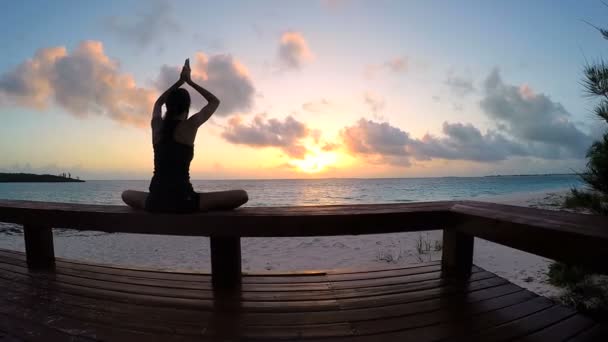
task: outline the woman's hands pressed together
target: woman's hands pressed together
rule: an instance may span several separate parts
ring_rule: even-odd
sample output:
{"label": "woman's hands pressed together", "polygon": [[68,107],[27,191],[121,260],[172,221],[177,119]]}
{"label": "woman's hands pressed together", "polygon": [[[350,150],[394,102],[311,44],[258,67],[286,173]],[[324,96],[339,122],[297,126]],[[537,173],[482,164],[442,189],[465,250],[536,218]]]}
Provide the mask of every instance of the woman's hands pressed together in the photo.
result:
{"label": "woman's hands pressed together", "polygon": [[192,82],[191,77],[191,70],[189,62],[189,59],[186,59],[184,65],[180,74],[180,81],[190,84]]}

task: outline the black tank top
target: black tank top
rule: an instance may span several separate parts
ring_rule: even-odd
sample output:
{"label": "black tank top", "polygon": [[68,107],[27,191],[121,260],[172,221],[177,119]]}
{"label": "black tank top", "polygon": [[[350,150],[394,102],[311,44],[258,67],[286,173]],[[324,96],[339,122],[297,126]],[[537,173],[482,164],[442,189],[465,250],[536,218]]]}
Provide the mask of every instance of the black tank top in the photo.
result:
{"label": "black tank top", "polygon": [[162,123],[161,134],[160,140],[154,144],[154,174],[150,183],[149,189],[150,193],[146,202],[146,209],[153,211],[180,212],[188,212],[198,209],[198,194],[195,193],[190,182],[189,169],[191,161],[193,157],[194,147],[183,143],[176,142],[174,138],[174,133],[177,126],[181,121],[165,119]]}

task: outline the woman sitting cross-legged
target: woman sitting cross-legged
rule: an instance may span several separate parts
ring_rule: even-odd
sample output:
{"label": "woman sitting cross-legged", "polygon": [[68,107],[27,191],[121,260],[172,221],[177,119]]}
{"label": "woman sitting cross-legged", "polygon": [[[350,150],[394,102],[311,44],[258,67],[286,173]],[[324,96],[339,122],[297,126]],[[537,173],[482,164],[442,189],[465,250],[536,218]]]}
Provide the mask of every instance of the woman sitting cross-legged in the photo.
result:
{"label": "woman sitting cross-legged", "polygon": [[[189,169],[194,150],[194,143],[198,128],[209,119],[218,107],[220,102],[215,96],[205,89],[192,81],[189,60],[186,60],[178,81],[162,94],[155,103],[151,120],[154,154],[154,173],[149,188],[149,193],[131,190],[127,190],[122,193],[122,199],[128,206],[153,212],[185,213],[198,211],[235,209],[248,201],[248,194],[243,190],[235,190],[198,193],[194,191],[190,182]],[[187,90],[179,87],[185,83],[189,84],[208,101],[207,105],[197,113],[189,117],[190,96]],[[163,119],[161,111],[164,103],[166,107],[166,112]]]}

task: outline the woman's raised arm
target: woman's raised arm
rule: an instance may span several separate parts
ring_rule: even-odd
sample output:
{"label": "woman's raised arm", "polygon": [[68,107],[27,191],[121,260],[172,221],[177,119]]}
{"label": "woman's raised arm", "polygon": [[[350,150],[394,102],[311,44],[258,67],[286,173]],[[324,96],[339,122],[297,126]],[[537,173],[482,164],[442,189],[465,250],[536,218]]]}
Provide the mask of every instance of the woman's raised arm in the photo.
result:
{"label": "woman's raised arm", "polygon": [[186,83],[192,87],[208,101],[208,104],[197,113],[191,116],[187,121],[193,122],[196,127],[198,127],[208,120],[218,107],[221,101],[213,94],[191,80],[191,78],[187,78]]}

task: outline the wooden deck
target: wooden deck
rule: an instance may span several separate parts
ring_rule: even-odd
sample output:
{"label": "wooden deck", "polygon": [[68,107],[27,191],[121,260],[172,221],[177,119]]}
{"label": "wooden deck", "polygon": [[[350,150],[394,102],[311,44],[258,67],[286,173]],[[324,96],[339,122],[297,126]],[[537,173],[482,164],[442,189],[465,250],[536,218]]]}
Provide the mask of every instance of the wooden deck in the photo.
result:
{"label": "wooden deck", "polygon": [[263,340],[396,341],[423,341],[446,340],[477,341],[521,340],[530,341],[608,341],[607,329],[590,319],[543,297],[538,296],[478,267],[473,267],[471,275],[466,280],[442,277],[440,263],[436,262],[385,270],[356,271],[340,270],[287,274],[243,275],[240,291],[214,291],[209,274],[175,273],[113,267],[56,259],[55,271],[32,271],[27,268],[25,253],[0,250],[0,340],[74,341],[105,340],[116,341]]}

